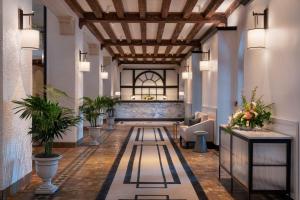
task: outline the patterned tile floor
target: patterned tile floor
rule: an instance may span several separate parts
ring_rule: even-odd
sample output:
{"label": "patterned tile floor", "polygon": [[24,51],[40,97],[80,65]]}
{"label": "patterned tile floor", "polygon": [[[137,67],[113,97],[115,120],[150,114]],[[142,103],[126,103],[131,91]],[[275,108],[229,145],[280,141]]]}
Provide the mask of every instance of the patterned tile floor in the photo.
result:
{"label": "patterned tile floor", "polygon": [[[75,148],[58,148],[53,151],[64,155],[60,163],[57,175],[53,181],[60,189],[55,195],[47,196],[43,195],[39,196],[34,195],[34,190],[42,182],[33,172],[32,183],[16,195],[9,198],[9,200],[54,199],[52,200],[91,200],[95,199],[119,151],[131,127],[123,125],[118,125],[114,131],[106,131],[102,138],[102,143],[97,147],[91,147],[87,145],[90,138],[86,137],[83,145]],[[214,150],[210,150],[204,154],[195,153],[190,149],[181,149],[182,152],[200,183],[209,199],[214,200],[231,200],[229,199],[242,200],[247,199],[247,195],[246,192],[236,185],[233,193],[229,193],[230,187],[228,179],[227,178],[220,182],[218,178],[218,152]],[[282,197],[266,196],[256,195],[252,197],[256,200],[273,199],[285,199]],[[172,130],[169,126],[170,132]],[[40,149],[34,149],[37,151]]]}

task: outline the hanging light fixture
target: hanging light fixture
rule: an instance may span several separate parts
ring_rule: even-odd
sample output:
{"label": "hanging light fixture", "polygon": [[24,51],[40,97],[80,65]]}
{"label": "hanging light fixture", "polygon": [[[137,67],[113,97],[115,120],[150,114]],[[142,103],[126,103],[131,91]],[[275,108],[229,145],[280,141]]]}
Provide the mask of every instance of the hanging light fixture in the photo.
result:
{"label": "hanging light fixture", "polygon": [[121,92],[120,91],[116,91],[115,94],[115,96],[121,96]]}
{"label": "hanging light fixture", "polygon": [[187,80],[193,79],[192,78],[192,72],[189,71],[189,66],[186,66],[186,71],[182,72],[182,79]]}
{"label": "hanging light fixture", "polygon": [[102,64],[101,66],[100,73],[100,77],[103,79],[108,79],[108,73],[106,70],[105,72]]}
{"label": "hanging light fixture", "polygon": [[253,12],[254,20],[254,28],[248,30],[247,40],[247,46],[249,49],[254,48],[265,48],[265,35],[266,35],[265,31],[268,27],[268,9],[265,9],[263,13],[257,13]]}
{"label": "hanging light fixture", "polygon": [[79,71],[84,72],[89,72],[90,70],[90,62],[86,61],[87,52],[83,52],[79,51]]}
{"label": "hanging light fixture", "polygon": [[202,52],[201,57],[202,55],[202,58],[199,64],[200,66],[200,71],[209,71],[210,69],[210,50],[206,52]]}
{"label": "hanging light fixture", "polygon": [[[39,49],[40,37],[39,39],[40,34],[41,33],[37,30],[32,29],[32,17],[34,14],[33,12],[29,13],[24,13],[22,9],[20,9],[18,10],[19,16],[19,28],[21,31],[21,47],[24,48],[35,49]],[[24,27],[24,17],[28,17],[28,23],[29,23],[27,27]]]}

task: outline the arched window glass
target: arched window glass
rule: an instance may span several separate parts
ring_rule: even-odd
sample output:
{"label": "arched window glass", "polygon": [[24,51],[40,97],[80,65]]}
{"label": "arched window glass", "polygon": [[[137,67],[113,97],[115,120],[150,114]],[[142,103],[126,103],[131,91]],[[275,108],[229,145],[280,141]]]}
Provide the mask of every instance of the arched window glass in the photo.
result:
{"label": "arched window glass", "polygon": [[135,79],[135,95],[140,95],[142,100],[155,100],[159,99],[156,97],[164,95],[164,89],[163,91],[164,83],[162,76],[158,73],[153,71],[145,71],[138,75]]}

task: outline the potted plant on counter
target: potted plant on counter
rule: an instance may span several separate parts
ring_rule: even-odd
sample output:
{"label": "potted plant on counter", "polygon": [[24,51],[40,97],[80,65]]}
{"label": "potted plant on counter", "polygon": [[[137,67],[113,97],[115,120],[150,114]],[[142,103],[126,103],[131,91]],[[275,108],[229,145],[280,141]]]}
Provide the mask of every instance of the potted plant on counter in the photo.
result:
{"label": "potted plant on counter", "polygon": [[115,106],[118,102],[118,98],[110,97],[106,96],[104,99],[106,108],[107,116],[108,129],[111,130],[115,129],[114,128],[115,120],[115,108],[114,108]]}
{"label": "potted plant on counter", "polygon": [[35,162],[35,167],[37,175],[43,180],[43,183],[37,188],[36,193],[39,194],[51,194],[57,191],[57,187],[51,183],[51,179],[53,178],[57,171],[59,161],[62,157],[61,155],[53,153],[52,150],[54,140],[60,138],[62,139],[67,130],[72,126],[76,126],[80,119],[78,116],[75,116],[73,110],[65,107],[60,106],[59,103],[54,100],[50,100],[40,96],[29,96],[19,101],[14,101],[12,102],[18,105],[15,108],[16,114],[20,114],[20,118],[25,120],[32,119],[32,125],[28,132],[32,137],[32,142],[38,142],[44,146],[44,152],[37,154],[32,157]]}
{"label": "potted plant on counter", "polygon": [[91,135],[92,140],[90,143],[90,145],[99,145],[99,143],[98,141],[100,137],[102,127],[98,125],[99,117],[101,113],[101,111],[104,107],[105,103],[104,98],[99,96],[94,99],[93,99],[89,97],[83,97],[83,102],[79,109],[82,113],[85,119],[89,122],[90,126],[89,128],[88,126],[89,132],[90,137]]}

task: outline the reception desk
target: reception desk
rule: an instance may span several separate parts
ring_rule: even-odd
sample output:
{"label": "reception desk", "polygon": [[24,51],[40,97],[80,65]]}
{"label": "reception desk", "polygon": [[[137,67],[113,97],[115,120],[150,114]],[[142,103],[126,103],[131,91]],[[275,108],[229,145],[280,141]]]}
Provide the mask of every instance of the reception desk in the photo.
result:
{"label": "reception desk", "polygon": [[286,195],[290,195],[291,166],[291,143],[292,137],[279,133],[271,131],[246,131],[234,129],[230,131],[223,127],[220,127],[220,158],[219,162],[220,170],[223,169],[231,176],[231,185],[233,185],[233,180],[241,184],[247,191],[250,197],[251,193],[260,192],[276,192],[285,193]]}
{"label": "reception desk", "polygon": [[159,121],[182,121],[184,118],[184,101],[121,101],[116,105],[115,116],[117,121],[129,121],[133,120],[144,121],[154,120]]}

